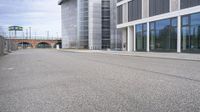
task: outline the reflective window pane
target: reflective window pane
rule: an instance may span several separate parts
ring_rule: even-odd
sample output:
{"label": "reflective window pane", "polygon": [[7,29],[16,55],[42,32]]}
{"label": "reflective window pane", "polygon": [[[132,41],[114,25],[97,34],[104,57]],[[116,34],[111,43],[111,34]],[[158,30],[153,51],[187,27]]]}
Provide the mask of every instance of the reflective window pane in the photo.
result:
{"label": "reflective window pane", "polygon": [[188,25],[189,24],[189,20],[188,16],[184,16],[183,18],[182,16],[182,25]]}
{"label": "reflective window pane", "polygon": [[191,15],[191,25],[200,25],[200,13],[195,14]]}
{"label": "reflective window pane", "polygon": [[149,30],[151,30],[150,35],[150,50],[155,51],[176,51],[177,47],[177,27],[176,22],[177,24],[177,18],[174,18],[170,19],[166,19],[157,21],[150,23],[152,24],[154,23],[155,25],[153,29],[153,27]]}
{"label": "reflective window pane", "polygon": [[177,26],[177,18],[175,18],[171,20],[172,27],[173,26]]}
{"label": "reflective window pane", "polygon": [[147,27],[146,24],[138,24],[140,25],[136,25],[136,50],[139,51],[145,51],[146,50],[147,40],[147,34],[145,26],[146,27]]}
{"label": "reflective window pane", "polygon": [[182,51],[185,52],[200,52],[200,13],[195,13],[197,14],[193,14],[182,17],[182,23],[186,22],[185,21],[185,17],[187,17],[188,21],[188,25],[186,26],[183,25],[182,28]]}

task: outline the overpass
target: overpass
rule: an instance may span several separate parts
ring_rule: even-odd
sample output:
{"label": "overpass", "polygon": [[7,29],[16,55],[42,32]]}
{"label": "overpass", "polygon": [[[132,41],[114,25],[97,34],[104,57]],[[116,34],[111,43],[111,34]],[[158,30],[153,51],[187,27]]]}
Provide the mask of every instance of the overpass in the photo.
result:
{"label": "overpass", "polygon": [[59,45],[61,48],[62,43],[61,45],[61,39],[25,39],[11,38],[13,39],[8,39],[6,40],[10,40],[19,48],[56,48],[56,45]]}

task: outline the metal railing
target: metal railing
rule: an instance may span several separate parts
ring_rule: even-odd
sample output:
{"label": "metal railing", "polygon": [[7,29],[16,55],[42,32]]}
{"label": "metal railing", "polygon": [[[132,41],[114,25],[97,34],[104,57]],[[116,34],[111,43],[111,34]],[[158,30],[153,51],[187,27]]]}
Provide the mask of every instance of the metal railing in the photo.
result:
{"label": "metal railing", "polygon": [[30,40],[61,40],[61,38],[28,38],[19,37],[15,38],[6,38],[9,39],[17,39]]}

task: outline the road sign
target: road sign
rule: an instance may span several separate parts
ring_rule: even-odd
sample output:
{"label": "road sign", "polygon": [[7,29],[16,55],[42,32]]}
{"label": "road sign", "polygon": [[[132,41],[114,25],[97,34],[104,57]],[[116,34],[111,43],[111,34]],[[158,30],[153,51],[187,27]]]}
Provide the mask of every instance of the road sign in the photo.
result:
{"label": "road sign", "polygon": [[23,27],[19,26],[10,26],[9,29],[9,31],[23,31]]}

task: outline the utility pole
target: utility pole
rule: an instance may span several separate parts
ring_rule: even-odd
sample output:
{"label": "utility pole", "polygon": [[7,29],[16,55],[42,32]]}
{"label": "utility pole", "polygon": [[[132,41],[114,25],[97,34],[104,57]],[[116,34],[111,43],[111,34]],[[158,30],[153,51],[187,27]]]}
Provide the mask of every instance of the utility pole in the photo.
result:
{"label": "utility pole", "polygon": [[28,39],[28,29],[26,29],[26,39]]}
{"label": "utility pole", "polygon": [[9,35],[7,43],[7,52],[10,52],[10,43],[11,35],[11,31],[9,31]]}
{"label": "utility pole", "polygon": [[16,39],[17,33],[16,29],[14,32],[15,36]]}
{"label": "utility pole", "polygon": [[49,31],[47,31],[47,40],[49,37]]}
{"label": "utility pole", "polygon": [[57,31],[56,35],[57,33],[57,40],[59,38],[58,33]]}
{"label": "utility pole", "polygon": [[31,40],[31,35],[32,31],[31,33],[31,27],[29,27],[29,37]]}
{"label": "utility pole", "polygon": [[35,33],[35,40],[36,38],[36,31]]}

